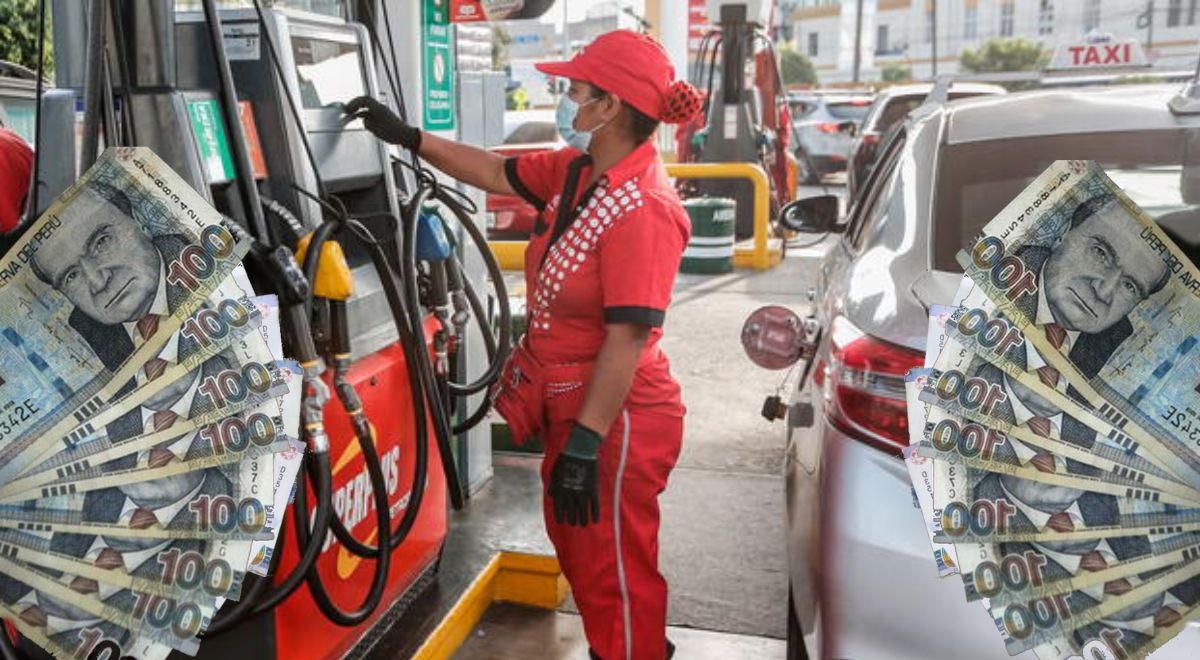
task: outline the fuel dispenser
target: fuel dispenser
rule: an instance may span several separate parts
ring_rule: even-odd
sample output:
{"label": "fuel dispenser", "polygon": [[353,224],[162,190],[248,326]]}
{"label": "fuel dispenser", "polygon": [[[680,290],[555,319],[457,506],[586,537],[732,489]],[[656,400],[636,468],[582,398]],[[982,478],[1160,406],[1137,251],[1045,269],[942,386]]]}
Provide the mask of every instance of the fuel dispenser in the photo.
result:
{"label": "fuel dispenser", "polygon": [[[705,92],[707,125],[698,138],[693,161],[713,163],[743,162],[760,164],[771,176],[771,218],[795,193],[795,158],[788,152],[787,143],[792,129],[785,113],[786,101],[772,41],[762,30],[769,25],[774,3],[757,0],[708,0],[708,12],[718,26],[703,38],[692,74],[692,82]],[[753,192],[749,184],[741,181],[714,180],[697,183],[700,192],[708,196],[733,198],[737,204],[736,238],[743,239],[753,235]],[[753,70],[753,78],[747,75],[747,69]]]}
{"label": "fuel dispenser", "polygon": [[[245,8],[224,8],[210,0],[179,7],[171,0],[55,0],[54,29],[59,86],[41,99],[44,137],[39,186],[46,206],[94,160],[98,145],[149,145],[257,244],[246,266],[258,292],[280,295],[286,346],[305,368],[305,419],[309,452],[272,566],[273,578],[250,583],[239,602],[226,605],[210,626],[199,657],[341,657],[363,646],[383,616],[393,615],[433,580],[447,529],[447,506],[462,507],[464,495],[456,470],[451,439],[483,420],[491,401],[467,411],[467,400],[487,391],[508,353],[510,324],[502,275],[474,221],[471,201],[436,180],[414,157],[407,161],[342,113],[343,103],[363,93],[390,100],[404,113],[398,57],[388,3],[375,0],[332,3],[336,17],[253,1]],[[472,287],[465,271],[461,237],[470,238],[489,272],[500,317],[493,331],[486,297]],[[473,382],[455,382],[469,323],[477,324],[489,364]]]}

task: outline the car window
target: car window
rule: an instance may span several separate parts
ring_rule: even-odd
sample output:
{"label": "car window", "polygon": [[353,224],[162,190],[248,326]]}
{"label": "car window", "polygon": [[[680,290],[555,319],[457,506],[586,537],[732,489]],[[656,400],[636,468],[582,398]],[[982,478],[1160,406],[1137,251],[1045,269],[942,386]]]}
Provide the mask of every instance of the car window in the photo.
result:
{"label": "car window", "polygon": [[864,118],[869,109],[869,105],[865,102],[851,101],[852,102],[831,103],[826,106],[828,111],[835,119],[860,121]]}
{"label": "car window", "polygon": [[881,134],[885,133],[894,125],[923,102],[924,96],[899,96],[889,101],[875,123],[873,130]]}
{"label": "car window", "polygon": [[872,227],[877,226],[883,210],[886,206],[885,201],[891,195],[887,194],[891,187],[900,153],[905,141],[905,131],[897,130],[891,136],[881,151],[881,157],[867,178],[863,188],[849,214],[850,218],[845,234],[846,240],[855,251],[861,248]]}
{"label": "car window", "polygon": [[7,127],[15,132],[28,142],[32,143],[34,139],[36,116],[35,100],[30,99],[6,97],[0,99],[0,118]]}
{"label": "car window", "polygon": [[808,101],[793,101],[790,108],[793,119],[799,119],[811,114],[817,109],[817,103]]}
{"label": "car window", "polygon": [[988,92],[976,91],[958,91],[960,92],[951,91],[948,96],[948,100],[953,101],[958,99],[969,98],[979,96],[992,95]]}
{"label": "car window", "polygon": [[1200,128],[1048,136],[975,142],[944,147],[941,157],[935,195],[934,267],[955,273],[961,270],[955,259],[957,252],[1053,161],[1063,159],[1096,160],[1120,187],[1190,253],[1200,247],[1200,194],[1194,183],[1200,175],[1200,155],[1187,149],[1188,140],[1198,143]]}

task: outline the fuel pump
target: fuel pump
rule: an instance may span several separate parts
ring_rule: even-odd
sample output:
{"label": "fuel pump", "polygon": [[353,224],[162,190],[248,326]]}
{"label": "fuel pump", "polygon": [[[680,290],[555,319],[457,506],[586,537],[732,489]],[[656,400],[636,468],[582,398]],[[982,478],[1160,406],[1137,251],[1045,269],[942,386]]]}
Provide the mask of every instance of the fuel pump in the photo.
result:
{"label": "fuel pump", "polygon": [[[693,82],[705,92],[707,126],[693,137],[693,161],[714,163],[747,162],[762,165],[772,179],[771,217],[793,197],[795,186],[795,163],[787,147],[791,129],[773,45],[762,29],[768,24],[772,3],[741,0],[709,0],[708,14],[718,20],[718,27],[703,38],[692,75]],[[741,181],[713,180],[694,184],[701,194],[733,198],[737,204],[736,236],[741,240],[753,235],[753,193],[749,184]],[[748,80],[747,68],[753,68],[754,80]]]}
{"label": "fuel pump", "polygon": [[[451,439],[484,419],[490,401],[452,421],[468,396],[485,391],[498,376],[510,342],[507,297],[501,272],[474,220],[470,202],[438,181],[415,157],[405,161],[341,112],[345,100],[365,94],[389,98],[405,113],[389,5],[378,0],[347,1],[335,17],[254,2],[251,9],[219,8],[217,0],[205,0],[177,8],[172,0],[92,0],[89,4],[60,0],[54,6],[56,50],[60,65],[60,88],[42,98],[40,111],[48,128],[42,156],[44,199],[48,203],[86,167],[101,145],[148,145],[216,205],[255,246],[246,264],[257,292],[278,294],[284,315],[286,348],[304,367],[304,428],[309,452],[271,569],[273,579],[249,583],[240,602],[227,604],[207,629],[200,655],[212,658],[231,651],[254,657],[340,657],[352,649],[388,609],[426,586],[434,574],[447,525],[446,504],[460,508],[464,497],[455,468]],[[499,333],[493,332],[484,301],[464,275],[460,232],[480,249],[500,308]],[[455,382],[456,363],[473,316],[480,329],[489,365],[474,382]],[[389,90],[382,90],[376,71],[382,70]]]}

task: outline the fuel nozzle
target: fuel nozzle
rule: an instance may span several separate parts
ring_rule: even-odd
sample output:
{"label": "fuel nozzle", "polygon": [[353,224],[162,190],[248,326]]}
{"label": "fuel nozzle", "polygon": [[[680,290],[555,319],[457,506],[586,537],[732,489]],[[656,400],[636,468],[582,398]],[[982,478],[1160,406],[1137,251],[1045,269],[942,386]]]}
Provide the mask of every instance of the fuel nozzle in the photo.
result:
{"label": "fuel nozzle", "polygon": [[[332,300],[348,300],[354,293],[353,277],[341,245],[336,240],[330,239],[321,243],[316,273],[312,285],[312,293],[316,297]],[[298,240],[296,254],[296,262],[304,263],[313,234],[309,233]]]}
{"label": "fuel nozzle", "polygon": [[450,274],[455,270],[452,257],[453,251],[452,242],[447,230],[446,223],[436,206],[427,204],[423,206],[418,218],[416,249],[417,258],[429,265],[429,284],[426,304],[441,326],[433,337],[437,373],[444,376],[449,373],[449,355],[459,335],[459,327],[453,324],[450,291],[450,278],[458,276]]}
{"label": "fuel nozzle", "polygon": [[464,278],[458,263],[455,259],[449,259],[446,264],[447,281],[453,310],[450,320],[455,329],[456,336],[461,337],[465,336],[466,328],[470,321],[471,315],[469,300],[465,291]]}
{"label": "fuel nozzle", "polygon": [[310,287],[291,250],[283,245],[272,247],[252,237],[237,221],[226,218],[223,224],[234,236],[236,240],[249,242],[251,246],[250,255],[259,264],[271,283],[284,306],[300,304],[310,296]]}
{"label": "fuel nozzle", "polygon": [[324,426],[324,408],[330,398],[330,390],[321,377],[326,368],[323,360],[318,358],[302,362],[304,395],[302,409],[308,451],[315,454],[325,454],[329,452],[330,446],[329,439]]}

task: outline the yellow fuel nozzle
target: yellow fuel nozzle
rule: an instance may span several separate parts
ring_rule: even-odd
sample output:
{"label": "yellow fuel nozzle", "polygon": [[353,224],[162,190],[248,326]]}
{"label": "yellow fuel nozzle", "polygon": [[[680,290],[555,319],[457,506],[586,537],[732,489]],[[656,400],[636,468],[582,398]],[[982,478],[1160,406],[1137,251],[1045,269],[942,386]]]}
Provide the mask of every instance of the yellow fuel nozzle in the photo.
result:
{"label": "yellow fuel nozzle", "polygon": [[[353,277],[340,244],[331,238],[322,244],[317,266],[315,281],[311,283],[313,296],[332,300],[348,300],[354,293]],[[312,237],[311,233],[299,239],[295,254],[298,263],[303,264]]]}

